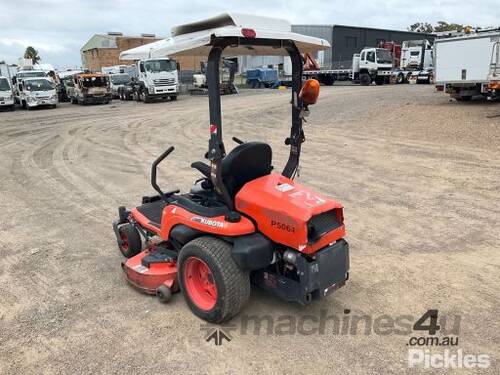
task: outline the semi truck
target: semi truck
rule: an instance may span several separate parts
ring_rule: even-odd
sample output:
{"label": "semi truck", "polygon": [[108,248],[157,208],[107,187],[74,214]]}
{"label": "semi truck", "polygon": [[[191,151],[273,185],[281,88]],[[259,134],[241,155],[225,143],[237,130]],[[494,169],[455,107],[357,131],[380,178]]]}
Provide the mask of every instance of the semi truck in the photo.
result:
{"label": "semi truck", "polygon": [[322,69],[304,70],[303,75],[308,78],[311,77],[318,79],[319,82],[326,85],[332,85],[335,81],[344,77],[349,77],[353,82],[365,85],[369,85],[374,81],[378,86],[389,82],[393,66],[393,58],[390,52],[383,48],[375,48],[369,47],[364,49],[358,54],[353,54],[352,69]]}
{"label": "semi truck", "polygon": [[413,80],[417,83],[431,83],[433,76],[433,46],[428,40],[424,39],[422,40],[411,40],[402,42],[400,52],[400,56],[395,56],[399,63],[393,71],[392,73],[395,83],[408,83]]}
{"label": "semi truck", "polygon": [[179,67],[175,60],[168,58],[150,58],[137,61],[135,66],[136,68],[136,78],[133,79],[130,88],[130,93],[135,100],[147,103],[157,99],[165,99],[176,100],[180,90],[179,83],[179,77],[178,73]]}
{"label": "semi truck", "polygon": [[474,32],[446,38],[436,39],[434,48],[435,64],[435,82],[437,91],[445,92],[458,101],[469,101],[475,96],[481,96],[489,98],[500,98],[500,46],[500,29],[481,30]]}

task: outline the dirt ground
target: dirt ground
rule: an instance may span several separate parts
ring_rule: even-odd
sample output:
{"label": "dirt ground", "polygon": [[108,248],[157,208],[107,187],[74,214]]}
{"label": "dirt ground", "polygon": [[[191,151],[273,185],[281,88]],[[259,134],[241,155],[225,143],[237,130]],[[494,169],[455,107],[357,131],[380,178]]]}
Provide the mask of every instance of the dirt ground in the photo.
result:
{"label": "dirt ground", "polygon": [[[0,114],[0,374],[166,373],[237,374],[251,373],[324,374],[400,374],[408,370],[408,341],[411,336],[425,336],[425,332],[398,333],[368,330],[336,332],[329,324],[323,332],[285,331],[274,325],[270,331],[243,330],[243,319],[255,316],[278,322],[303,318],[309,328],[323,312],[342,318],[366,316],[374,320],[386,315],[393,319],[409,314],[411,325],[428,309],[439,309],[439,316],[459,318],[459,347],[465,354],[488,354],[492,364],[481,373],[500,373],[500,236],[500,116],[500,103],[483,102],[457,103],[430,87],[405,85],[377,87],[323,87],[319,103],[312,108],[308,120],[299,181],[344,203],[351,254],[351,274],[347,285],[326,298],[305,307],[288,304],[254,288],[248,305],[226,330],[232,340],[219,346],[205,340],[206,326],[190,312],[180,293],[164,306],[155,298],[139,294],[124,281],[120,268],[121,258],[111,226],[119,205],[136,206],[143,195],[153,193],[149,183],[150,162],[171,144],[177,149],[161,168],[161,186],[188,189],[198,175],[189,165],[192,161],[203,160],[208,138],[207,98],[182,96],[177,102],[147,104],[116,101],[106,106],[76,106],[61,103],[57,109],[8,112]],[[289,91],[251,90],[223,99],[224,126],[228,149],[234,146],[229,136],[266,141],[273,146],[275,167],[283,166],[289,150],[282,144],[290,125]],[[434,353],[443,353],[443,347],[420,347]]]}

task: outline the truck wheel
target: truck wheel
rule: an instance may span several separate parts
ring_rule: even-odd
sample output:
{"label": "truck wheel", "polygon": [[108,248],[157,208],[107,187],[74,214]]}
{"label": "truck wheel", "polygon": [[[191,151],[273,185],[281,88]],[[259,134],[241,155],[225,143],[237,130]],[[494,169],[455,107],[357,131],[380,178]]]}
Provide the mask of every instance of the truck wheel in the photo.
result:
{"label": "truck wheel", "polygon": [[366,73],[361,73],[359,77],[360,77],[360,84],[366,86],[371,84],[372,82],[371,76],[370,75]]}
{"label": "truck wheel", "polygon": [[21,105],[23,109],[27,109],[27,105],[26,101],[23,100],[21,104]]}
{"label": "truck wheel", "polygon": [[176,101],[177,99],[177,95],[171,95],[170,98],[171,101]]}
{"label": "truck wheel", "polygon": [[334,84],[334,80],[333,76],[324,76],[322,80],[322,84],[323,83],[328,86],[332,86]]}
{"label": "truck wheel", "polygon": [[202,319],[212,323],[220,323],[228,320],[237,314],[248,300],[250,295],[250,286],[249,273],[239,268],[232,258],[230,244],[218,238],[205,236],[193,240],[185,245],[181,250],[178,261],[179,269],[178,275],[181,290],[192,312]]}
{"label": "truck wheel", "polygon": [[401,73],[400,72],[397,76],[396,81],[397,84],[402,84],[404,81],[404,75]]}
{"label": "truck wheel", "polygon": [[375,79],[376,86],[377,85],[382,85],[384,84],[384,80],[385,80],[383,76],[377,76]]}
{"label": "truck wheel", "polygon": [[120,241],[118,245],[121,252],[126,258],[130,258],[138,254],[142,249],[142,243],[140,235],[136,228],[131,225],[132,224],[127,223],[119,227],[118,231],[120,235]]}
{"label": "truck wheel", "polygon": [[456,97],[456,100],[461,102],[470,101],[471,101],[472,97],[473,96],[458,96],[460,97]]}

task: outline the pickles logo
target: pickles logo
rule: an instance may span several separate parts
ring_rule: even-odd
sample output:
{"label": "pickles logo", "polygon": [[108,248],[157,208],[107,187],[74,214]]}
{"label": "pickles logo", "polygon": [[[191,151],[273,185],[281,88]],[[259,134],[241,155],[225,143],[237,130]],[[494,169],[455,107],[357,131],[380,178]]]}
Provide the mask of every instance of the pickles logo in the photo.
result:
{"label": "pickles logo", "polygon": [[217,228],[224,228],[224,223],[220,221],[208,219],[203,217],[192,217],[191,220],[205,225]]}

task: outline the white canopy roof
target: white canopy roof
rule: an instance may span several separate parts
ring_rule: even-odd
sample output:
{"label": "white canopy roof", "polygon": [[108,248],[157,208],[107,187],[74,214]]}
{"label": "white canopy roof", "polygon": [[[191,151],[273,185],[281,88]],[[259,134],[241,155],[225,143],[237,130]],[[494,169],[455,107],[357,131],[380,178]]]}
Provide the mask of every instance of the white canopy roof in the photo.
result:
{"label": "white canopy roof", "polygon": [[[242,29],[253,29],[258,39],[292,40],[302,53],[313,53],[319,50],[329,49],[330,45],[326,40],[291,32],[290,22],[280,19],[235,13],[224,13],[218,16],[195,22],[174,27],[171,31],[172,37],[125,51],[120,54],[120,60],[136,60],[150,58],[185,56],[207,56],[211,48],[210,44],[212,37],[243,37]],[[233,56],[238,55],[286,55],[287,53],[284,49],[265,46],[234,46],[226,49],[224,54]]]}

